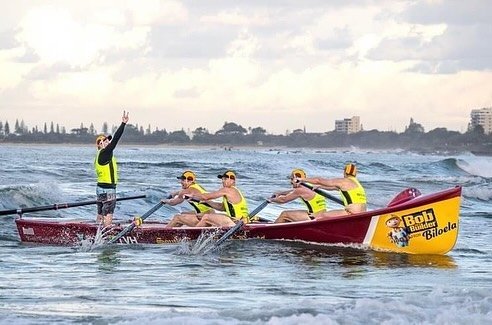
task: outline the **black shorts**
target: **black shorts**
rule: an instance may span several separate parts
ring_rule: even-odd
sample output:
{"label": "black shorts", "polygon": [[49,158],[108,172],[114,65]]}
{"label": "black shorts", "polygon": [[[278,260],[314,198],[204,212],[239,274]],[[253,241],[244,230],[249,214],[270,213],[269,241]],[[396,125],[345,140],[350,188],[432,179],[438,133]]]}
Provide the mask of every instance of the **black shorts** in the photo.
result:
{"label": "black shorts", "polygon": [[103,215],[113,214],[116,206],[116,194],[114,193],[102,193],[97,195],[97,211],[98,215]]}

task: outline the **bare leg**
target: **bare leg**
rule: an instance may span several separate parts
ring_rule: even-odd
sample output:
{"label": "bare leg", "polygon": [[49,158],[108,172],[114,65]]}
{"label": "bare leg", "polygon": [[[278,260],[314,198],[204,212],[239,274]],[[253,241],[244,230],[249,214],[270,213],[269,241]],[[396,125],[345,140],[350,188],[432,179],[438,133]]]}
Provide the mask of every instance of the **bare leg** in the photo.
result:
{"label": "bare leg", "polygon": [[341,209],[337,210],[332,210],[318,214],[316,216],[316,220],[323,220],[328,219],[332,217],[339,216],[348,215],[349,213],[344,209]]}
{"label": "bare leg", "polygon": [[300,221],[305,221],[310,220],[307,211],[303,210],[289,210],[287,211],[283,211],[280,215],[275,221],[275,223],[295,222]]}
{"label": "bare leg", "polygon": [[199,227],[208,227],[212,226],[213,227],[230,226],[234,226],[235,224],[230,218],[225,215],[221,214],[205,214],[200,221],[196,226]]}
{"label": "bare leg", "polygon": [[199,221],[197,215],[193,214],[179,214],[174,216],[170,222],[166,225],[166,228],[175,227],[180,227],[184,225],[191,227],[193,227],[197,225]]}
{"label": "bare leg", "polygon": [[112,224],[113,214],[108,214],[104,216],[103,217],[103,222],[104,226],[108,226]]}

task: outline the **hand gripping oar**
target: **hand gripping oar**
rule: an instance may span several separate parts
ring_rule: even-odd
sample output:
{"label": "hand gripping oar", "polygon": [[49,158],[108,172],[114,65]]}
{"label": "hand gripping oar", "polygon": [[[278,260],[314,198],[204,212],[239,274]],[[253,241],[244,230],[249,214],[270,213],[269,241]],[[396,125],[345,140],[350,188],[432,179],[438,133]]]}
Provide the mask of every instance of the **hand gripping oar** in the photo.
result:
{"label": "hand gripping oar", "polygon": [[[236,233],[244,224],[243,220],[239,220],[236,224],[236,225],[232,227],[217,240],[214,244],[215,245],[205,252],[206,253],[212,250],[216,249],[225,241]],[[268,205],[271,202],[268,200],[266,200],[263,202],[258,206],[249,214],[249,218],[252,218]]]}
{"label": "hand gripping oar", "polygon": [[143,221],[160,208],[165,204],[161,201],[145,213],[140,217],[136,218],[127,226],[115,236],[110,239],[107,243],[107,244],[111,244],[116,242],[121,238],[132,231],[136,226],[141,224]]}
{"label": "hand gripping oar", "polygon": [[[55,210],[82,206],[96,204],[97,200],[87,201],[71,203],[60,203],[44,206],[26,208],[22,208],[7,210],[0,211],[0,215],[18,214],[20,215],[27,212],[34,212],[50,210]],[[137,195],[133,196],[117,198],[116,201],[132,200],[133,199],[145,198],[147,195]]]}
{"label": "hand gripping oar", "polygon": [[304,182],[300,182],[301,185],[307,188],[312,190],[317,193],[325,197],[326,198],[330,199],[333,201],[342,205],[344,205],[343,201],[340,199],[322,190],[323,189],[316,188],[310,184]]}

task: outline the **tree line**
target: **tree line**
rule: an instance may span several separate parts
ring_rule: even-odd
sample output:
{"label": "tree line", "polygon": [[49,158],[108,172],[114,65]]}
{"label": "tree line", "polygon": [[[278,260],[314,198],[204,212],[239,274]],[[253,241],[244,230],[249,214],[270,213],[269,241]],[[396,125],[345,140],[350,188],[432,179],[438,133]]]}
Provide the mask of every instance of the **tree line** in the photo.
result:
{"label": "tree line", "polygon": [[[206,145],[230,147],[235,146],[253,146],[305,148],[331,148],[335,149],[351,147],[381,149],[402,149],[423,152],[440,152],[469,151],[487,154],[492,154],[492,134],[485,134],[483,128],[479,125],[469,129],[464,133],[450,131],[445,128],[437,128],[425,133],[423,126],[411,120],[404,132],[370,130],[349,134],[333,131],[318,133],[309,133],[302,129],[297,129],[283,135],[268,134],[263,127],[246,128],[234,122],[225,122],[221,129],[213,133],[204,127],[199,127],[190,133],[180,130],[169,132],[164,129],[157,129],[151,130],[150,125],[145,130],[142,126],[130,124],[126,126],[124,135],[120,141],[127,144],[147,144]],[[98,133],[92,123],[88,128],[81,124],[79,128],[75,128],[67,132],[65,127],[52,123],[48,124],[44,123],[42,130],[37,127],[30,129],[21,121],[16,120],[13,130],[8,122],[0,123],[0,142],[9,143],[59,143],[92,144]],[[102,124],[101,133],[107,134],[115,131],[118,126],[112,126],[110,131],[107,122]]]}

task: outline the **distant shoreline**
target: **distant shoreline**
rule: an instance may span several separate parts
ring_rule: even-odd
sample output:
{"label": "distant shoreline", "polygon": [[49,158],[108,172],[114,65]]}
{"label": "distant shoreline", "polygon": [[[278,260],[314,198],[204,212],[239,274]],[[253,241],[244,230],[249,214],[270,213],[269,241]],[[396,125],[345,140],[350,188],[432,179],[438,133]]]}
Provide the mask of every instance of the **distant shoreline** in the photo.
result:
{"label": "distant shoreline", "polygon": [[[118,146],[127,147],[143,147],[166,148],[201,149],[228,151],[234,151],[235,149],[264,150],[269,151],[290,152],[302,150],[311,150],[327,152],[334,152],[338,153],[343,152],[371,151],[376,152],[406,152],[424,155],[447,155],[472,154],[476,156],[492,156],[492,150],[460,150],[456,149],[448,150],[434,150],[431,148],[424,148],[417,150],[413,149],[393,148],[386,148],[358,147],[354,146],[348,147],[296,147],[284,146],[236,145],[184,144],[158,144],[126,143],[122,143]],[[63,146],[90,147],[96,147],[92,144],[74,143],[38,143],[0,142],[0,147],[5,146],[16,146],[21,147],[34,146],[65,147]]]}

